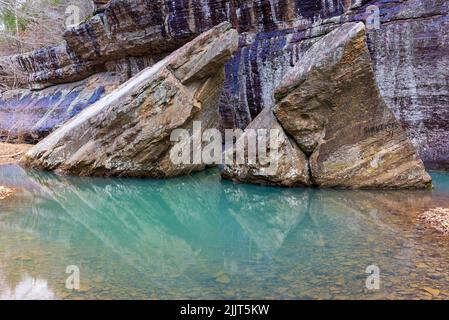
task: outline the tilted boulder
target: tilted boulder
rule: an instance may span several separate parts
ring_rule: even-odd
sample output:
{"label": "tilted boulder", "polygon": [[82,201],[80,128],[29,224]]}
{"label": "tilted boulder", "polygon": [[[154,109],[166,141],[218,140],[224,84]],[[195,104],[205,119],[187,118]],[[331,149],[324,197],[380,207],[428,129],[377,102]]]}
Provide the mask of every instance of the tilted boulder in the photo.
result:
{"label": "tilted boulder", "polygon": [[153,66],[144,70],[113,92],[79,114],[38,144],[27,153],[23,160],[24,164],[32,167],[79,175],[112,176],[132,176],[162,178],[185,174],[205,168],[203,164],[174,164],[170,158],[170,151],[176,142],[169,141],[171,133],[176,129],[191,130],[193,121],[201,121],[203,130],[218,127],[218,100],[224,81],[224,65],[238,47],[238,35],[229,23],[223,23],[206,32]]}
{"label": "tilted boulder", "polygon": [[[238,163],[239,156],[236,155],[238,147],[225,151],[224,158],[233,160],[225,163],[221,174],[223,178],[240,182],[245,182],[266,185],[279,185],[287,187],[295,187],[308,186],[311,184],[309,173],[308,163],[305,155],[291,138],[288,137],[274,116],[271,109],[269,108],[263,110],[247,128],[236,144],[243,146],[245,158],[245,163]],[[264,134],[264,144],[267,148],[263,150],[264,154],[264,158],[262,162],[259,152],[254,152],[253,163],[249,163],[249,140],[252,139],[253,145],[256,145],[256,139],[260,140]],[[276,140],[272,146],[271,141],[271,131]]]}
{"label": "tilted boulder", "polygon": [[310,167],[312,182],[321,187],[364,188],[427,188],[431,186],[431,178],[426,172],[422,161],[393,114],[386,105],[378,89],[366,40],[365,27],[363,23],[348,23],[333,31],[318,41],[286,76],[275,92],[276,105],[274,112],[281,125],[294,139],[300,148],[309,156]]}

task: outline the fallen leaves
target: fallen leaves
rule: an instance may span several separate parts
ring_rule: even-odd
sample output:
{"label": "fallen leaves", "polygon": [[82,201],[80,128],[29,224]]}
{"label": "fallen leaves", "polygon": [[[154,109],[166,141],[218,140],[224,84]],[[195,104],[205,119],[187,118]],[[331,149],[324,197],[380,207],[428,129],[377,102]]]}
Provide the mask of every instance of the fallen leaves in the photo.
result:
{"label": "fallen leaves", "polygon": [[6,164],[17,163],[22,155],[28,151],[32,146],[31,145],[23,144],[14,144],[4,143],[0,142],[0,164]]}
{"label": "fallen leaves", "polygon": [[422,288],[422,289],[430,294],[435,297],[439,295],[440,294],[440,290],[431,288],[429,287],[426,287]]}
{"label": "fallen leaves", "polygon": [[0,186],[0,200],[6,199],[8,197],[14,192],[14,190],[10,188],[2,186]]}

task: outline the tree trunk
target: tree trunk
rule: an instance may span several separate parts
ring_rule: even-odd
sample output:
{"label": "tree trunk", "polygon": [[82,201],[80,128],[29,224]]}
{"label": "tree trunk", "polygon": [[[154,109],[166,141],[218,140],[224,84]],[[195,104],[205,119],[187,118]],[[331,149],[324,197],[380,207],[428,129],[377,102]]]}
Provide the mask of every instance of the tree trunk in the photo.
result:
{"label": "tree trunk", "polygon": [[22,53],[21,47],[20,34],[19,23],[19,19],[17,11],[17,8],[18,4],[16,0],[14,3],[15,27],[16,25],[16,40],[18,52]]}

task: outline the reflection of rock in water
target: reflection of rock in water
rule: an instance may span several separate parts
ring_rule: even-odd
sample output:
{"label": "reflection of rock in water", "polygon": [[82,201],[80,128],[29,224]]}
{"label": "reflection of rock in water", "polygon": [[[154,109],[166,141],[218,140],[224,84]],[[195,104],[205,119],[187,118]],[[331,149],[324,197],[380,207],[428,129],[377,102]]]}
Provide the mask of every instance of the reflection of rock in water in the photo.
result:
{"label": "reflection of rock in water", "polygon": [[40,186],[30,179],[26,179],[26,175],[27,175],[26,171],[17,165],[10,164],[8,165],[0,165],[0,185],[7,185],[13,188],[21,189],[25,188],[28,190],[35,191]]}
{"label": "reflection of rock in water", "polygon": [[[49,288],[47,280],[33,278],[26,274],[19,283],[13,288],[8,287],[6,284],[0,282],[0,300],[51,300],[55,299],[55,295],[53,291]],[[0,276],[0,280],[2,279]]]}
{"label": "reflection of rock in water", "polygon": [[[432,201],[432,193],[428,191],[384,191],[314,190],[311,196],[311,204],[306,218],[300,226],[296,236],[307,235],[313,238],[301,237],[301,243],[314,242],[332,246],[336,239],[340,238],[349,243],[353,242],[366,241],[367,236],[373,234],[405,232],[404,228],[414,229],[414,213],[418,207],[423,206]],[[311,233],[311,229],[316,231]]]}
{"label": "reflection of rock in water", "polygon": [[[334,190],[316,190],[310,195],[311,201],[310,207],[305,217],[286,241],[284,248],[279,252],[279,256],[284,257],[292,252],[290,246],[296,245],[298,251],[296,255],[291,257],[293,261],[297,259],[301,261],[291,272],[296,275],[311,279],[325,275],[324,279],[338,279],[345,277],[347,281],[353,281],[353,287],[363,291],[363,281],[366,267],[373,264],[380,266],[385,275],[397,275],[401,272],[407,272],[414,267],[414,261],[418,256],[421,249],[420,231],[416,226],[415,220],[418,207],[425,206],[432,201],[432,193],[427,191],[356,191]],[[286,261],[285,265],[294,265]]]}
{"label": "reflection of rock in water", "polygon": [[[129,265],[141,272],[165,267],[168,273],[182,270],[195,261],[195,253],[206,243],[210,244],[218,230],[216,201],[213,200],[214,193],[206,195],[200,191],[200,183],[193,177],[184,179],[178,183],[161,181],[76,178],[54,176],[46,173],[30,172],[27,177],[41,186],[40,194],[36,194],[36,198],[31,208],[33,214],[21,222],[24,229],[30,229],[45,237],[52,237],[68,241],[80,234],[86,234],[84,238],[75,240],[85,243],[86,247],[105,247],[113,252]],[[187,192],[190,196],[177,197],[180,192]],[[77,243],[77,247],[83,246]]]}
{"label": "reflection of rock in water", "polygon": [[[12,215],[7,219],[0,222],[2,227],[19,228],[35,234],[52,242],[65,243],[67,252],[85,248],[83,252],[78,252],[82,257],[97,253],[100,260],[103,251],[116,256],[129,267],[136,271],[164,275],[195,272],[199,270],[214,273],[227,266],[228,262],[236,259],[240,261],[259,250],[268,255],[274,254],[282,245],[283,241],[305,212],[308,204],[307,193],[286,189],[279,193],[277,189],[265,199],[264,192],[246,192],[244,188],[227,184],[222,185],[216,172],[198,174],[168,181],[130,180],[62,177],[47,173],[30,171],[25,172],[18,168],[14,176],[27,185],[32,185],[34,190],[29,210],[30,214],[18,216]],[[239,194],[246,197],[245,201],[238,198]]]}
{"label": "reflection of rock in water", "polygon": [[[281,248],[284,241],[292,230],[297,229],[296,236],[301,236],[301,243],[331,241],[335,232],[351,234],[351,238],[367,236],[362,230],[367,224],[372,229],[376,225],[381,229],[392,228],[391,219],[397,216],[390,213],[406,213],[417,203],[423,204],[432,200],[430,192],[391,191],[387,192],[358,191],[273,189],[246,185],[237,185],[225,182],[220,184],[216,175],[207,173],[165,181],[106,179],[61,177],[46,173],[29,171],[28,173],[17,167],[17,173],[10,173],[11,180],[20,181],[20,186],[32,186],[34,198],[30,209],[32,214],[21,220],[24,229],[35,231],[45,236],[69,239],[79,233],[88,233],[97,242],[126,257],[133,266],[146,268],[147,260],[155,260],[154,256],[149,257],[148,248],[169,252],[177,263],[168,263],[170,267],[181,267],[194,256],[194,252],[209,250],[208,254],[223,247],[225,242],[242,242],[242,237],[226,233],[226,224],[233,224],[232,220],[237,221],[243,235],[251,239],[262,252],[271,255]],[[330,231],[319,226],[334,226]]]}
{"label": "reflection of rock in water", "polygon": [[[0,250],[6,264],[4,275],[15,274],[15,264],[7,256],[26,255],[33,259],[27,263],[37,271],[31,275],[46,278],[59,297],[58,285],[68,264],[80,264],[83,282],[90,275],[103,277],[88,294],[106,297],[127,297],[132,293],[137,298],[147,297],[152,288],[156,288],[161,298],[223,298],[223,286],[231,287],[235,291],[247,288],[239,297],[260,298],[261,287],[274,298],[280,296],[274,292],[283,278],[297,297],[305,297],[303,289],[327,290],[343,274],[346,278],[345,287],[363,290],[366,265],[379,264],[385,277],[411,276],[416,261],[429,261],[429,252],[444,257],[444,245],[434,247],[422,239],[422,230],[417,227],[414,212],[435,202],[435,196],[430,192],[404,191],[375,192],[367,191],[311,190],[268,188],[251,185],[236,185],[228,181],[220,182],[218,172],[210,171],[167,181],[103,179],[60,177],[40,172],[27,172],[11,169],[0,173],[0,183],[5,179],[17,182],[12,186],[31,190],[24,201],[0,216]],[[34,239],[17,246],[21,233]],[[444,260],[440,259],[440,267],[446,267]],[[15,278],[7,284],[14,283],[21,278]]]}
{"label": "reflection of rock in water", "polygon": [[227,183],[224,188],[224,195],[229,214],[233,216],[247,235],[257,246],[261,251],[268,255],[274,255],[282,246],[285,239],[291,231],[304,217],[308,209],[309,203],[309,190],[277,189],[269,190],[255,186],[233,184]]}

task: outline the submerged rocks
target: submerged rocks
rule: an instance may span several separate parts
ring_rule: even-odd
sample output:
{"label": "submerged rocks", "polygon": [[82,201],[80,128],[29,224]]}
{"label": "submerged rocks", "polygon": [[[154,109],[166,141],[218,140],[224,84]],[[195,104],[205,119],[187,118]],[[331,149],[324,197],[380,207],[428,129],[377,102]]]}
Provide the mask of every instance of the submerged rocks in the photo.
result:
{"label": "submerged rocks", "polygon": [[174,129],[191,129],[193,121],[201,121],[203,130],[218,127],[218,100],[224,80],[224,64],[238,47],[238,35],[229,23],[223,23],[198,37],[152,67],[146,69],[121,86],[112,93],[81,113],[38,144],[25,155],[24,163],[32,167],[79,175],[132,176],[162,178],[184,174],[204,168],[203,164],[187,164],[175,165],[170,158],[170,150],[174,147],[169,137]]}
{"label": "submerged rocks", "polygon": [[15,163],[19,162],[19,161],[23,154],[27,152],[32,146],[31,145],[23,144],[13,144],[1,143],[0,141],[0,165]]}
{"label": "submerged rocks", "polygon": [[[365,27],[363,23],[348,23],[330,33],[318,41],[286,76],[274,94],[276,102],[274,112],[280,124],[294,140],[303,153],[309,157],[310,173],[309,179],[319,187],[399,189],[404,188],[431,188],[431,179],[418,155],[391,111],[387,107],[380,94],[374,74],[366,42]],[[239,179],[251,182],[243,170],[233,170]],[[270,177],[271,181],[278,177]]]}
{"label": "submerged rocks", "polygon": [[419,219],[437,231],[446,235],[449,235],[449,208],[437,207],[426,211],[421,214]]}
{"label": "submerged rocks", "polygon": [[12,193],[13,195],[14,190],[10,188],[3,186],[0,185],[0,200],[3,200],[10,196]]}
{"label": "submerged rocks", "polygon": [[95,13],[103,12],[106,8],[108,4],[111,0],[93,0],[94,10]]}

